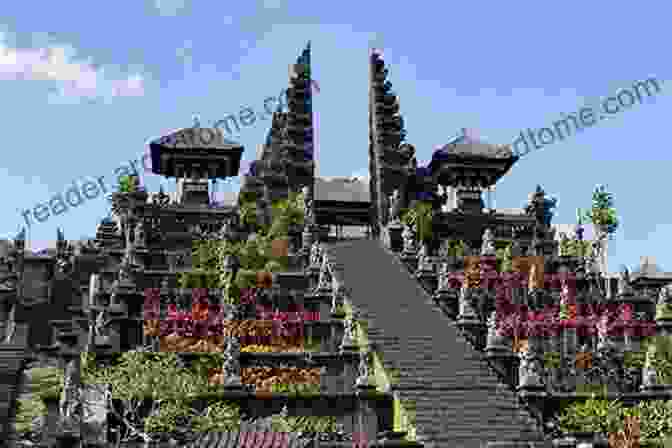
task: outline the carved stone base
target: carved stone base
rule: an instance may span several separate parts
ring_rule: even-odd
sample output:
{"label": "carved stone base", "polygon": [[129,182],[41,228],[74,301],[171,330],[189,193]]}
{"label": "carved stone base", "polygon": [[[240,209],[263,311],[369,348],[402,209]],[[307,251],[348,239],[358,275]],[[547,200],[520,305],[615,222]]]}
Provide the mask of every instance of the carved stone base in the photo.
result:
{"label": "carved stone base", "polygon": [[434,296],[434,300],[438,303],[447,315],[452,319],[456,319],[458,315],[459,311],[459,295],[458,293],[443,289],[439,289]]}
{"label": "carved stone base", "polygon": [[385,231],[387,231],[389,244],[388,245],[391,251],[397,253],[402,251],[403,247],[403,240],[402,236],[403,226],[399,224],[390,223]]}
{"label": "carved stone base", "polygon": [[429,295],[433,294],[436,289],[438,285],[438,277],[433,271],[424,269],[419,271],[415,274],[416,278],[420,283],[423,288]]}
{"label": "carved stone base", "polygon": [[411,273],[415,273],[418,265],[418,258],[417,254],[411,253],[402,253],[400,257],[402,262]]}

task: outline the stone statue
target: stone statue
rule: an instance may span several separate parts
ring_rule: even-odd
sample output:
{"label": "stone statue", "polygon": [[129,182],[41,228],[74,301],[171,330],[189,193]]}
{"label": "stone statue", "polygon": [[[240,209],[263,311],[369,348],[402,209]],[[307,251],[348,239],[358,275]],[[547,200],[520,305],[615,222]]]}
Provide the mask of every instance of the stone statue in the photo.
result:
{"label": "stone statue", "polygon": [[74,359],[72,359],[67,362],[64,375],[64,386],[61,394],[60,407],[61,416],[69,423],[78,423],[79,411],[82,407],[79,398],[80,374],[79,355]]}
{"label": "stone statue", "polygon": [[628,269],[626,266],[622,266],[621,270],[619,274],[618,283],[618,295],[632,295],[633,290],[630,284],[630,274]]}
{"label": "stone statue", "polygon": [[481,251],[481,256],[496,256],[496,251],[494,243],[494,236],[492,231],[489,227],[484,231]]}
{"label": "stone statue", "polygon": [[314,242],[311,246],[310,253],[310,264],[313,266],[319,266],[320,264],[320,247],[318,242]]}
{"label": "stone statue", "polygon": [[408,254],[415,254],[416,252],[415,232],[413,230],[410,225],[406,225],[402,233],[402,237],[404,242],[404,251]]}
{"label": "stone statue", "polygon": [[344,334],[342,342],[341,347],[345,347],[354,345],[354,339],[352,323],[352,319],[346,319],[344,322]]}
{"label": "stone statue", "polygon": [[332,288],[332,280],[331,275],[329,271],[328,261],[326,257],[323,257],[322,264],[320,270],[319,278],[318,282],[317,291],[323,293],[328,293]]}
{"label": "stone statue", "polygon": [[489,348],[499,347],[504,345],[504,339],[501,335],[498,329],[496,317],[496,311],[492,311],[487,321],[487,330],[488,328],[487,337],[487,342],[486,346]]}
{"label": "stone statue", "polygon": [[658,380],[657,370],[653,364],[652,360],[655,356],[655,346],[653,344],[649,346],[646,357],[645,364],[643,369],[642,388],[645,388],[657,385],[658,383],[657,378]]}
{"label": "stone statue", "polygon": [[359,363],[358,370],[359,375],[356,381],[356,385],[369,385],[369,381],[368,362],[368,353],[360,352],[360,359]]}
{"label": "stone statue", "polygon": [[233,336],[228,336],[225,351],[225,360],[223,366],[223,370],[225,385],[241,385],[241,371],[239,359],[240,353],[240,343],[237,337]]}
{"label": "stone statue", "polygon": [[120,281],[127,282],[131,281],[132,267],[132,259],[131,246],[127,244],[124,256],[120,265],[119,276]]}
{"label": "stone statue", "polygon": [[399,215],[401,208],[401,198],[399,190],[395,189],[390,199],[390,203],[389,212],[390,223],[395,224],[400,224]]}
{"label": "stone statue", "polygon": [[535,351],[530,348],[527,349],[529,350],[519,353],[520,360],[519,371],[519,387],[536,387],[543,386],[543,382],[542,378],[543,372],[543,361]]}
{"label": "stone statue", "polygon": [[107,321],[106,323],[105,316],[105,311],[102,311],[98,313],[95,324],[95,335],[98,336],[107,336],[107,331],[105,328]]}
{"label": "stone statue", "polygon": [[418,254],[418,270],[430,270],[432,269],[431,265],[429,261],[428,249],[426,244],[422,244],[420,250]]}
{"label": "stone statue", "polygon": [[304,206],[306,222],[308,224],[313,224],[313,202],[312,191],[310,187],[305,186],[301,189],[304,197]]}

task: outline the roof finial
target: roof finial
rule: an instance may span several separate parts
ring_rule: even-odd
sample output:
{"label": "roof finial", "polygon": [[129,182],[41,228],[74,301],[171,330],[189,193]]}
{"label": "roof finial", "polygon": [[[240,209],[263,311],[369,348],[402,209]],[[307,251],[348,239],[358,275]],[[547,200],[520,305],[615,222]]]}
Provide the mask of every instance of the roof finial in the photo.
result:
{"label": "roof finial", "polygon": [[200,123],[199,116],[196,114],[193,115],[193,120],[194,124],[193,127],[196,128],[200,128]]}

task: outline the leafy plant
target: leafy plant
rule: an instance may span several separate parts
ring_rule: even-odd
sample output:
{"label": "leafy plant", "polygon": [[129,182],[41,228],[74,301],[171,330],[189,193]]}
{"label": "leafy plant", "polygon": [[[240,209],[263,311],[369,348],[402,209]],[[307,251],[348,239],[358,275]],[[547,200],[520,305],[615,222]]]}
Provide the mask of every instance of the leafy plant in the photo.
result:
{"label": "leafy plant", "polygon": [[402,221],[409,226],[416,226],[417,235],[419,241],[426,242],[430,241],[433,236],[432,224],[433,218],[433,210],[432,203],[427,201],[418,201],[412,208],[408,209],[406,213],[403,214]]}
{"label": "leafy plant", "polygon": [[513,259],[511,251],[512,244],[509,243],[503,248],[496,250],[496,257],[500,262],[500,272],[511,272],[513,268],[512,263]]}
{"label": "leafy plant", "polygon": [[274,414],[271,418],[271,427],[273,431],[286,433],[295,432],[336,432],[336,417],[328,416],[288,416],[280,414]]}
{"label": "leafy plant", "polygon": [[18,401],[15,422],[15,430],[19,437],[25,439],[32,439],[40,436],[43,429],[43,421],[47,411],[46,405],[38,398],[34,396],[30,398],[20,398]]}
{"label": "leafy plant", "polygon": [[613,234],[618,229],[619,223],[614,206],[613,194],[606,191],[605,187],[599,184],[594,191],[592,197],[592,208],[583,215],[586,219],[590,220],[593,224],[606,227],[607,234]]}
{"label": "leafy plant", "polygon": [[652,401],[642,401],[631,413],[638,416],[640,420],[641,441],[649,441],[665,439],[672,437],[672,401],[650,400]]}
{"label": "leafy plant", "polygon": [[138,180],[137,176],[126,175],[119,178],[119,192],[124,193],[130,193],[136,191],[136,187],[138,186]]}
{"label": "leafy plant", "polygon": [[63,389],[64,379],[64,374],[63,370],[55,367],[40,367],[31,369],[31,390],[39,399],[48,398],[55,398],[59,397]]}
{"label": "leafy plant", "polygon": [[561,364],[561,360],[560,353],[558,352],[545,352],[544,355],[544,366],[547,368],[559,368]]}
{"label": "leafy plant", "polygon": [[236,279],[236,284],[241,290],[255,287],[257,284],[257,272],[253,270],[249,269],[240,269],[237,274]]}
{"label": "leafy plant", "polygon": [[578,240],[578,239],[573,238],[571,239],[562,239],[560,242],[560,254],[564,256],[583,257],[587,256],[591,253],[592,249],[591,241]]}
{"label": "leafy plant", "polygon": [[609,401],[601,399],[590,399],[583,403],[573,403],[558,418],[561,430],[568,432],[595,432],[605,435],[623,432],[627,423],[631,423],[633,418],[636,418],[639,424],[640,442],[645,443],[659,442],[672,437],[672,400],[665,401],[659,400],[648,400],[642,401],[636,406],[629,408],[623,407],[619,401]]}
{"label": "leafy plant", "polygon": [[624,354],[624,367],[629,368],[635,369],[639,369],[643,368],[645,363],[646,353],[640,350],[641,351],[626,351]]}
{"label": "leafy plant", "polygon": [[466,248],[466,243],[461,240],[448,240],[446,246],[446,256],[455,256],[460,257],[464,255]]}
{"label": "leafy plant", "polygon": [[[126,431],[124,437],[140,436],[147,440],[154,438],[157,434],[175,431],[180,427],[188,426],[191,420],[198,415],[192,407],[190,398],[212,391],[212,387],[208,385],[207,376],[195,369],[186,369],[181,367],[176,354],[167,352],[149,353],[132,351],[122,353],[116,362],[107,367],[84,369],[82,381],[88,383],[109,384],[112,390],[110,409],[124,424]],[[152,407],[145,419],[139,414],[140,406],[145,398],[152,399]],[[223,425],[234,425],[240,421],[238,415],[224,420],[216,420]],[[197,426],[208,422],[206,414],[206,420],[196,420]],[[203,356],[212,361],[217,357],[208,354]],[[121,409],[118,408],[117,402],[121,402]],[[215,424],[210,419],[209,424]]]}
{"label": "leafy plant", "polygon": [[653,340],[649,347],[652,353],[652,364],[656,371],[658,377],[658,381],[664,384],[672,384],[672,339],[668,336],[659,336],[653,336]]}
{"label": "leafy plant", "polygon": [[590,398],[584,402],[577,402],[572,404],[560,415],[559,420],[560,428],[565,432],[593,432],[600,433],[604,435],[611,433],[618,432],[622,427],[621,417],[622,409],[622,404],[616,400],[612,401],[601,399]]}

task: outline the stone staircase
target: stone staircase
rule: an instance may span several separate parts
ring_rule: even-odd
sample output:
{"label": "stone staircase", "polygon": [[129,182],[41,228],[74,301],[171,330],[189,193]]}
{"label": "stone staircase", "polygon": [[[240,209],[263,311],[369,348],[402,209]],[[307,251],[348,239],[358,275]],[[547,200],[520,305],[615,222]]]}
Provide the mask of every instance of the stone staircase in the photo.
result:
{"label": "stone staircase", "polygon": [[[19,390],[21,376],[21,372],[25,357],[28,340],[28,325],[24,324],[17,324],[12,338],[9,342],[0,344],[0,447],[4,447],[3,443],[11,439],[11,435]],[[2,332],[4,335],[4,327]]]}
{"label": "stone staircase", "polygon": [[445,316],[419,284],[408,272],[401,262],[374,240],[360,240],[335,243],[326,246],[326,257],[332,265],[332,274],[345,288],[350,301],[368,324],[369,341],[382,356],[385,370],[399,369],[399,381],[396,389],[401,400],[415,400],[417,438],[428,447],[453,447],[476,448],[489,446],[508,447],[535,447],[550,446],[536,422],[519,403],[518,397],[491,371],[483,354],[472,347],[462,335],[454,322]]}

